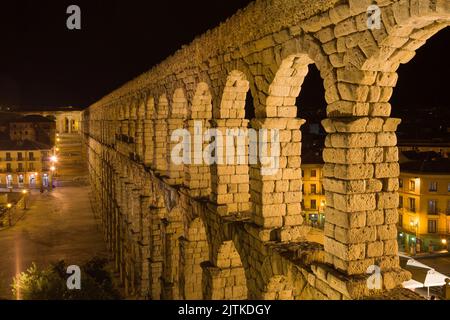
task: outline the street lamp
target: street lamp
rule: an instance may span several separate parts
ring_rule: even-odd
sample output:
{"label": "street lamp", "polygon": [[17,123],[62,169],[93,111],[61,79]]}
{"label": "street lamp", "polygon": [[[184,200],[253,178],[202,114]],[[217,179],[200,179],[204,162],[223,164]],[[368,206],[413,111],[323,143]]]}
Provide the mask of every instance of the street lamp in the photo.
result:
{"label": "street lamp", "polygon": [[51,185],[53,189],[54,187],[54,173],[56,170],[56,168],[53,164],[50,168],[51,174]]}
{"label": "street lamp", "polygon": [[23,188],[22,193],[24,197],[24,210],[28,209],[26,208],[27,206],[27,200],[26,202],[27,197],[26,197],[28,193],[28,192],[25,188],[24,190]]}
{"label": "street lamp", "polygon": [[418,232],[419,224],[418,220],[415,220],[410,222],[411,227],[415,228],[415,238],[412,238],[412,241],[415,241],[414,252],[416,255],[418,250],[418,249],[419,245],[418,236]]}
{"label": "street lamp", "polygon": [[58,160],[57,156],[55,155],[54,155],[50,157],[50,159],[52,163],[56,163]]}
{"label": "street lamp", "polygon": [[9,203],[5,206],[8,208],[8,221],[10,227],[12,225],[12,221],[11,212],[12,205],[13,204]]}

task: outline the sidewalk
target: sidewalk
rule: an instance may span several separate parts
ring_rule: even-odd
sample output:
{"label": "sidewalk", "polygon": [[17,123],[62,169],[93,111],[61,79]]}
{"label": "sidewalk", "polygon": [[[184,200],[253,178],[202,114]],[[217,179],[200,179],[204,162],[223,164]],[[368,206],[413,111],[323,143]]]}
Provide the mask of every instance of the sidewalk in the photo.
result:
{"label": "sidewalk", "polygon": [[441,257],[446,257],[450,256],[450,252],[447,250],[440,250],[442,251],[430,252],[419,253],[415,255],[411,255],[405,252],[400,252],[400,251],[398,252],[414,259],[430,258]]}

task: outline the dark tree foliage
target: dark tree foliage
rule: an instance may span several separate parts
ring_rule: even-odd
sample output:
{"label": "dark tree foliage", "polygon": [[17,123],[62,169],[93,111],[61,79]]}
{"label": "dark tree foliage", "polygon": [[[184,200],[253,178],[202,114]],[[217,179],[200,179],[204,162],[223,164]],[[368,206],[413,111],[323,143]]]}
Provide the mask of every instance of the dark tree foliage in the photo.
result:
{"label": "dark tree foliage", "polygon": [[33,263],[31,267],[25,272],[23,272],[15,278],[12,286],[14,295],[24,300],[106,300],[121,299],[120,295],[114,287],[110,273],[106,270],[107,260],[99,257],[95,257],[80,267],[81,271],[81,290],[69,290],[67,287],[67,279],[70,275],[66,273],[68,265],[62,260],[52,264],[48,268],[40,269]]}

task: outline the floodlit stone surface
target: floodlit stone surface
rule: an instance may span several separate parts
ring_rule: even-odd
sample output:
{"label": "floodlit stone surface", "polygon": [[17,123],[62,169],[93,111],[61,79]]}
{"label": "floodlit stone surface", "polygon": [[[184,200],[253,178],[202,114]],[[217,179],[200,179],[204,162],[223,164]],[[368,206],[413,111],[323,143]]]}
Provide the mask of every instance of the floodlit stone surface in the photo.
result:
{"label": "floodlit stone surface", "polygon": [[[409,276],[399,268],[396,248],[392,243],[396,236],[397,215],[393,212],[398,204],[398,154],[395,131],[400,121],[390,118],[391,108],[389,101],[398,79],[396,71],[400,64],[408,62],[426,40],[449,23],[450,9],[439,1],[383,1],[381,29],[368,30],[367,25],[367,1],[271,1],[259,0],[183,48],[157,66],[101,99],[84,112],[83,135],[95,198],[95,209],[102,218],[107,241],[126,289],[145,298],[158,299],[181,299],[190,297],[216,299],[251,298],[282,299],[344,299],[361,298],[375,293],[367,288],[365,280],[367,268],[375,264],[386,274],[382,290],[394,289]],[[328,135],[325,141],[324,189],[327,203],[324,246],[315,247],[306,241],[307,233],[301,211],[301,126],[305,121],[296,118],[295,102],[311,62],[316,64],[324,81],[327,116],[323,123]],[[279,129],[281,142],[278,172],[272,175],[262,175],[262,163],[242,165],[197,163],[174,167],[169,155],[171,142],[167,139],[179,124],[192,134],[196,130],[194,120],[201,121],[203,128],[221,129],[250,126],[254,129]],[[253,96],[255,119],[245,119],[246,94]],[[202,160],[202,150],[190,149],[191,159]],[[329,274],[325,277],[318,264],[324,265]],[[203,237],[191,237],[193,227]],[[248,160],[248,154],[235,155],[242,160]]]}

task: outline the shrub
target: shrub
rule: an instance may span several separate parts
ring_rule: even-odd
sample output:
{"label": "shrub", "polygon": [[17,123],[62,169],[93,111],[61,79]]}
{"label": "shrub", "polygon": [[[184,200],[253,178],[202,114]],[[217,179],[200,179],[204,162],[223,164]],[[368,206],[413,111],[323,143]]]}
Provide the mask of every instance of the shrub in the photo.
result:
{"label": "shrub", "polygon": [[69,290],[66,285],[67,279],[70,275],[66,273],[67,265],[63,260],[52,264],[48,267],[41,270],[33,263],[31,267],[14,278],[12,286],[14,295],[20,294],[20,298],[26,300],[105,300],[120,299],[120,295],[114,288],[110,273],[105,268],[108,260],[95,257],[81,267],[81,290]]}

